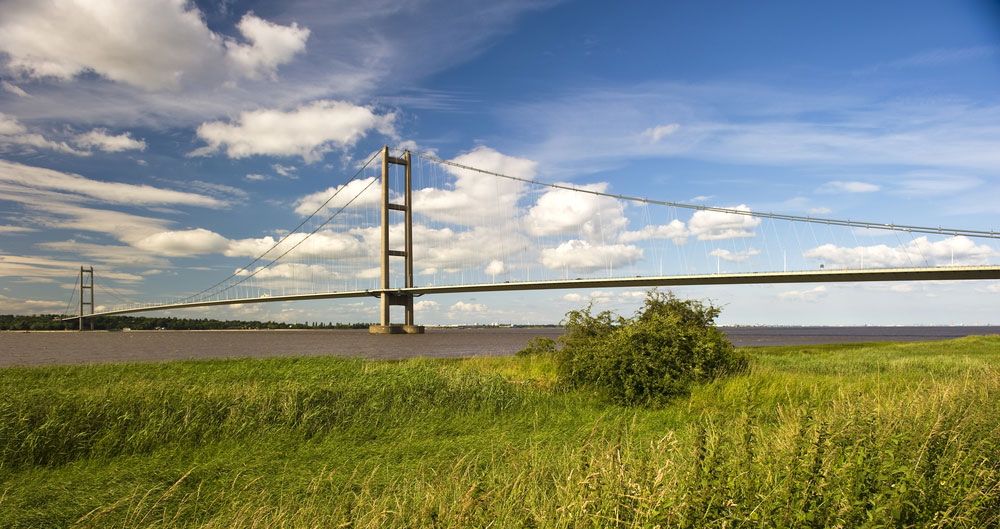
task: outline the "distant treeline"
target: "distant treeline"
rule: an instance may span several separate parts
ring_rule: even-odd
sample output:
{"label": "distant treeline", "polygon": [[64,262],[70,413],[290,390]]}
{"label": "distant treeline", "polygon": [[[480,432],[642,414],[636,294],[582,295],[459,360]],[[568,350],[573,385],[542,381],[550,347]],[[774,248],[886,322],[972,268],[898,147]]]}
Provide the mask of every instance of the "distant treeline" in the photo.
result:
{"label": "distant treeline", "polygon": [[[93,318],[95,330],[214,330],[237,329],[367,329],[371,323],[328,323],[320,322],[298,323],[283,323],[271,321],[264,322],[235,320],[193,319],[186,318],[123,316],[98,316]],[[49,315],[0,315],[0,330],[20,330],[24,331],[65,330],[78,329],[77,320],[61,321],[59,315]],[[89,318],[84,323],[85,328],[89,329]]]}

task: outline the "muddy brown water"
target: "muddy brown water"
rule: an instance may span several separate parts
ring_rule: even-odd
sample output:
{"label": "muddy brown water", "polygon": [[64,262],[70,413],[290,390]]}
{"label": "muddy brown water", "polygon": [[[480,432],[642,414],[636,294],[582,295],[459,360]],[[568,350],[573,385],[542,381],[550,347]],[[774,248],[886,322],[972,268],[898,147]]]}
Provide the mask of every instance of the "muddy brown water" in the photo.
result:
{"label": "muddy brown water", "polygon": [[[288,356],[339,356],[372,359],[397,359],[417,357],[442,358],[512,355],[537,336],[555,339],[563,330],[559,328],[428,328],[424,335],[369,335],[366,330],[185,331],[75,332],[0,332],[0,366],[166,361],[183,359]],[[723,328],[734,345],[785,345],[854,342],[939,340],[971,335],[1000,334],[1000,326],[986,327],[733,327]]]}

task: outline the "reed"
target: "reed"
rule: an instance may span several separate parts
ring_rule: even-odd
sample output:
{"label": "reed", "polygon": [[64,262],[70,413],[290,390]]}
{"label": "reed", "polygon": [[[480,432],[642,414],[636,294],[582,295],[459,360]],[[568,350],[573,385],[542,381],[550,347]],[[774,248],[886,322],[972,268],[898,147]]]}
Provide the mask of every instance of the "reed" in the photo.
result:
{"label": "reed", "polygon": [[690,392],[655,408],[618,406],[585,391],[560,388],[549,357],[373,362],[330,358],[248,359],[0,370],[0,527],[984,527],[1000,525],[1000,419],[995,404],[1000,391],[1000,337],[975,337],[944,342],[815,346],[744,349],[751,361],[748,373],[692,387]]}

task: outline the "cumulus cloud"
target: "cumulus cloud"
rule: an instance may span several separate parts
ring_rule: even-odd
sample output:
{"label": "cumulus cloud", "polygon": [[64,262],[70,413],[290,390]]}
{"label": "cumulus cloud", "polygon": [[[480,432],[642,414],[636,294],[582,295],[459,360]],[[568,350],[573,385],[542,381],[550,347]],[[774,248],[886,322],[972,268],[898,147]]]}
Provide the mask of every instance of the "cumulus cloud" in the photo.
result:
{"label": "cumulus cloud", "polygon": [[109,135],[106,129],[94,129],[86,133],[78,135],[73,139],[73,143],[83,148],[89,149],[96,148],[106,152],[119,152],[129,150],[135,150],[144,151],[148,144],[143,140],[137,140],[131,137],[131,134],[127,132],[119,135]]}
{"label": "cumulus cloud", "polygon": [[934,242],[930,241],[925,235],[903,245],[892,247],[883,244],[870,246],[846,247],[839,247],[833,244],[825,244],[802,253],[804,257],[821,261],[827,266],[834,268],[875,268],[921,266],[964,265],[980,265],[989,264],[991,258],[1000,255],[996,250],[985,244],[979,245],[966,236],[957,236]]}
{"label": "cumulus cloud", "polygon": [[[284,241],[267,255],[273,259],[293,247],[288,254],[287,259],[312,259],[324,257],[331,257],[342,259],[360,257],[369,254],[366,246],[354,236],[330,230],[323,230],[310,236],[304,233],[295,233],[288,236]],[[261,238],[251,238],[227,241],[227,245],[221,253],[227,256],[257,257],[262,255],[274,246],[277,240],[269,236]]]}
{"label": "cumulus cloud", "polygon": [[869,193],[878,191],[882,188],[878,185],[865,182],[855,181],[831,181],[818,188],[816,192],[823,193]]}
{"label": "cumulus cloud", "polygon": [[[509,257],[505,253],[506,249],[527,247],[529,242],[522,234],[504,231],[502,226],[480,226],[460,231],[448,227],[442,228],[434,228],[421,224],[413,224],[413,246],[416,265],[420,267],[419,274],[424,275],[432,275],[440,273],[458,273],[464,270],[484,269],[493,261],[503,262]],[[380,227],[375,227],[351,229],[350,233],[362,238],[365,245],[373,255],[380,249]],[[390,240],[400,244],[404,236],[404,224],[398,223],[390,226]],[[484,244],[483,241],[497,241],[503,239],[507,245],[493,244]]]}
{"label": "cumulus cloud", "polygon": [[467,303],[462,301],[458,301],[449,308],[450,312],[475,313],[480,313],[485,312],[489,309],[486,305],[475,303]]}
{"label": "cumulus cloud", "polygon": [[590,302],[597,304],[603,304],[611,302],[620,303],[630,303],[643,300],[646,296],[646,292],[633,290],[622,290],[608,291],[596,290],[584,295],[576,293],[568,293],[561,298],[572,303]]}
{"label": "cumulus cloud", "polygon": [[758,250],[754,249],[751,249],[735,252],[725,249],[716,249],[709,252],[709,256],[714,256],[726,261],[733,262],[743,262],[747,260],[751,257],[762,253]]}
{"label": "cumulus cloud", "polygon": [[190,156],[203,156],[225,148],[226,156],[236,159],[257,155],[280,156],[299,156],[307,163],[316,162],[334,148],[347,148],[373,130],[389,136],[394,136],[394,114],[376,114],[371,108],[333,100],[318,100],[288,111],[273,109],[264,109],[242,112],[235,121],[229,122],[216,121],[203,123],[196,131],[198,137],[208,144],[189,153]]}
{"label": "cumulus cloud", "polygon": [[211,254],[220,254],[230,257],[259,257],[266,254],[271,259],[288,252],[284,260],[326,258],[349,259],[368,255],[368,248],[364,243],[352,235],[329,230],[319,231],[310,236],[305,233],[295,233],[288,236],[277,245],[278,239],[268,236],[259,238],[229,239],[217,233],[201,228],[173,231],[162,230],[130,242],[136,247],[158,255],[175,256],[189,256]]}
{"label": "cumulus cloud", "polygon": [[225,237],[208,230],[198,228],[193,230],[175,231],[167,231],[153,234],[137,241],[133,244],[138,248],[158,254],[172,256],[186,256],[224,252],[229,247],[229,242]]}
{"label": "cumulus cloud", "polygon": [[[415,190],[413,196],[415,212],[437,221],[463,225],[482,224],[495,224],[511,218],[516,212],[515,206],[524,192],[525,184],[519,182],[447,165],[443,167],[456,178],[450,189],[432,187]],[[537,166],[535,161],[504,155],[484,145],[450,160],[456,163],[502,174],[528,179],[534,178]]]}
{"label": "cumulus cloud", "polygon": [[86,72],[93,72],[105,78],[150,90],[177,90],[189,84],[212,84],[239,77],[273,76],[276,67],[289,61],[304,48],[309,31],[296,25],[279,26],[248,13],[237,26],[247,45],[209,30],[196,6],[184,0],[149,0],[141,2],[94,3],[51,0],[6,2],[0,29],[0,50],[8,54],[8,67],[26,77],[69,79]]}
{"label": "cumulus cloud", "polygon": [[582,273],[587,273],[599,270],[616,269],[634,264],[642,258],[643,250],[633,245],[616,244],[608,245],[593,244],[587,241],[575,239],[560,244],[555,248],[543,249],[541,253],[541,264],[547,268],[554,270],[566,270]]}
{"label": "cumulus cloud", "polygon": [[661,125],[647,129],[640,135],[643,137],[650,143],[654,144],[660,141],[663,137],[674,134],[680,128],[679,124],[673,123],[675,124]]}
{"label": "cumulus cloud", "polygon": [[[755,236],[754,230],[761,222],[760,218],[742,214],[700,210],[694,213],[688,224],[691,234],[695,235],[699,240],[717,240],[735,238],[750,238]],[[749,206],[740,205],[726,209],[750,212]]]}
{"label": "cumulus cloud", "polygon": [[[568,189],[550,188],[540,197],[524,218],[524,225],[529,234],[537,236],[574,235],[596,243],[610,242],[616,240],[620,232],[626,228],[628,222],[623,213],[621,204],[614,198],[575,191]],[[580,189],[602,193],[607,190],[608,184],[604,182],[579,186]]]}
{"label": "cumulus cloud", "polygon": [[324,210],[319,213],[326,214],[338,211],[350,202],[352,208],[374,204],[381,204],[381,186],[375,177],[357,179],[340,186],[336,186],[301,197],[295,203],[295,212],[300,215],[305,216],[312,214],[322,206]]}
{"label": "cumulus cloud", "polygon": [[252,270],[240,269],[235,271],[236,276],[244,277],[252,275],[256,280],[275,279],[303,279],[307,278],[342,279],[342,275],[326,266],[318,264],[292,263],[279,263],[268,268],[262,267],[257,267]]}
{"label": "cumulus cloud", "polygon": [[307,28],[301,28],[294,22],[289,26],[282,26],[259,18],[248,13],[237,23],[237,28],[250,44],[240,44],[233,41],[226,41],[226,54],[230,61],[235,64],[242,74],[248,77],[255,78],[263,75],[275,79],[277,66],[288,62],[297,54],[303,51],[310,32]]}
{"label": "cumulus cloud", "polygon": [[499,260],[492,260],[486,267],[484,271],[485,274],[494,276],[499,274],[503,274],[506,270],[503,261]]}
{"label": "cumulus cloud", "polygon": [[793,290],[782,292],[778,294],[779,299],[786,301],[804,301],[811,302],[816,301],[827,295],[827,287],[822,285],[806,290]]}
{"label": "cumulus cloud", "polygon": [[414,303],[414,310],[427,311],[434,311],[438,310],[440,306],[438,302],[431,300],[421,300]]}
{"label": "cumulus cloud", "polygon": [[686,243],[690,233],[684,223],[675,219],[665,225],[648,225],[637,231],[628,231],[622,232],[618,238],[619,242],[626,243],[655,239],[671,239],[676,245],[681,245]]}

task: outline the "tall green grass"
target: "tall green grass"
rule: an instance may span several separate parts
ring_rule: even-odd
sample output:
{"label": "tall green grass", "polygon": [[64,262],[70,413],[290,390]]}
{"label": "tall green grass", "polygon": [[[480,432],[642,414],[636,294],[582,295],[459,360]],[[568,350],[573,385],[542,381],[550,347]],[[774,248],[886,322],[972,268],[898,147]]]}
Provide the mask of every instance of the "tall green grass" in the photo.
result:
{"label": "tall green grass", "polygon": [[326,358],[204,361],[0,370],[0,527],[899,527],[987,527],[1000,525],[1000,337],[975,337],[946,342],[750,348],[750,372],[701,386],[657,409],[617,407],[585,392],[560,390],[550,359],[536,357],[372,362]]}

